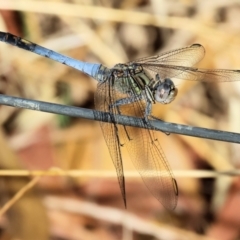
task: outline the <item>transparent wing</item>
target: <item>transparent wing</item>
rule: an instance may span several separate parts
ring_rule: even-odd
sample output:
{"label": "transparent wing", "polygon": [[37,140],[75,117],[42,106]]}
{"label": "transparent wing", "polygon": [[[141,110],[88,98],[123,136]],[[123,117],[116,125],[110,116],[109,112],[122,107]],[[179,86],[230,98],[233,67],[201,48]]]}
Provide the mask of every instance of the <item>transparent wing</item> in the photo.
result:
{"label": "transparent wing", "polygon": [[[177,185],[170,168],[158,141],[154,138],[154,132],[147,129],[137,128],[119,125],[114,118],[114,124],[110,124],[101,122],[102,131],[110,152],[111,157],[116,169],[121,190],[125,202],[126,200],[124,178],[121,152],[121,148],[125,147],[127,148],[131,159],[135,167],[140,174],[145,184],[155,198],[159,200],[167,209],[175,209],[177,202]],[[117,100],[132,97],[129,95],[120,93],[116,90],[106,83],[98,85],[95,101],[96,107],[98,110],[110,112],[114,114],[120,113],[126,115],[140,117],[140,125],[144,127],[146,123],[144,119],[145,107],[145,101],[139,101],[129,104],[123,105],[118,108],[114,107],[109,109],[109,105],[113,105]],[[132,93],[135,91],[132,87]]]}
{"label": "transparent wing", "polygon": [[173,65],[189,67],[193,66],[199,62],[200,61],[201,61],[205,54],[205,50],[203,46],[199,44],[194,44],[192,45],[187,47],[174,50],[154,56],[138,59],[127,64],[137,63],[140,64],[145,64],[149,65],[156,64]]}
{"label": "transparent wing", "polygon": [[162,64],[158,64],[154,63],[156,64],[142,64],[142,67],[148,71],[154,78],[157,72],[159,74],[161,79],[169,78],[174,77],[180,79],[186,80],[197,81],[213,82],[215,81],[224,82],[239,81],[240,79],[240,70],[217,69],[204,69],[188,67],[180,66],[173,66]]}
{"label": "transparent wing", "polygon": [[[122,139],[124,139],[124,146],[126,146],[130,155],[130,157],[135,167],[141,176],[145,184],[149,190],[156,199],[161,202],[164,207],[171,210],[175,208],[177,203],[178,190],[176,181],[173,175],[170,167],[168,163],[160,145],[158,141],[155,137],[153,131],[147,129],[130,127],[126,126],[126,130],[121,126],[119,129],[119,133]],[[133,115],[143,118],[139,121],[143,127],[146,124],[144,119],[145,105],[145,101],[139,101],[130,104],[121,108],[121,113],[125,115]]]}
{"label": "transparent wing", "polygon": [[150,57],[140,59],[130,63],[130,64],[135,63],[139,64],[155,79],[156,74],[160,74],[159,75],[161,79],[170,78],[174,77],[179,79],[197,81],[213,82],[216,81],[223,82],[240,81],[240,70],[217,69],[213,70],[209,69],[204,69],[196,68],[192,67],[201,60],[204,56],[205,52],[204,47],[199,44],[193,44],[191,46],[171,51],[158,55]]}
{"label": "transparent wing", "polygon": [[[104,122],[100,122],[101,129],[110,153],[110,155],[114,164],[117,174],[119,185],[124,202],[126,208],[126,201],[125,182],[121,152],[120,147],[120,139],[118,135],[116,123],[113,114],[113,124],[106,123]],[[109,106],[113,105],[114,99],[110,97],[115,95],[113,93],[114,89],[111,88],[107,82],[103,82],[98,84],[97,91],[95,94],[95,105],[96,109],[100,111],[109,112]],[[115,110],[113,107],[111,113],[116,114]]]}

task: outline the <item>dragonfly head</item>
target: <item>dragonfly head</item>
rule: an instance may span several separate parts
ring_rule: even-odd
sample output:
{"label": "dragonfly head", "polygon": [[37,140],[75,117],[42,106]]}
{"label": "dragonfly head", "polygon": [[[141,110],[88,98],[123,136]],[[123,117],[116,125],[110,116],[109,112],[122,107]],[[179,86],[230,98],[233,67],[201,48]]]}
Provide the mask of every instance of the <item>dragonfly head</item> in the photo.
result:
{"label": "dragonfly head", "polygon": [[178,92],[178,91],[173,82],[171,79],[166,78],[164,81],[161,81],[159,80],[154,87],[154,97],[156,101],[162,104],[167,104],[172,102],[175,98]]}

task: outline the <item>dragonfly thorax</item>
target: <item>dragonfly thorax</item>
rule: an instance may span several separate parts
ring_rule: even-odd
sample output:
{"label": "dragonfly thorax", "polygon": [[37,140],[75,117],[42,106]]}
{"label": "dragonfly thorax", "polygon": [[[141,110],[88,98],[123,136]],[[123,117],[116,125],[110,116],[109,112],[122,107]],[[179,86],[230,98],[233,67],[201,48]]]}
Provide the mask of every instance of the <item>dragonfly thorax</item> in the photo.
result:
{"label": "dragonfly thorax", "polygon": [[112,73],[114,77],[114,81],[113,84],[115,89],[122,93],[126,93],[130,95],[130,96],[135,95],[139,95],[144,91],[146,86],[151,82],[151,78],[146,74],[140,64],[118,64],[114,66],[113,71]]}
{"label": "dragonfly thorax", "polygon": [[152,87],[154,98],[156,101],[162,104],[167,104],[172,102],[175,98],[178,92],[178,91],[174,84],[172,80],[168,78],[167,77],[164,81],[160,80],[156,81]]}

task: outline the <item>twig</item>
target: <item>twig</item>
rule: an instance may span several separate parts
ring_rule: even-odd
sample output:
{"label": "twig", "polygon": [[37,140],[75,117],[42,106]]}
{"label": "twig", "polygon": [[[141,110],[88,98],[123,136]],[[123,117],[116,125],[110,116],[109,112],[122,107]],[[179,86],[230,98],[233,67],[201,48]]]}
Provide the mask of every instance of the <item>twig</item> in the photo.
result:
{"label": "twig", "polygon": [[39,181],[40,177],[41,176],[36,176],[36,177],[32,179],[29,183],[19,190],[13,197],[13,198],[8,201],[7,202],[2,208],[1,206],[0,212],[0,216],[1,216],[13,206],[11,205],[13,205],[28,191],[35,186],[38,181]]}
{"label": "twig", "polygon": [[[0,94],[0,104],[15,107],[46,112],[65,115],[73,117],[79,117],[92,120],[96,120],[111,123],[113,118],[111,117],[110,113],[98,111],[94,110],[63,105],[34,100],[32,100],[16,97],[9,96]],[[240,134],[236,133],[223,131],[204,128],[188,126],[179,124],[166,122],[159,120],[148,120],[151,125],[146,125],[144,128],[161,131],[167,133],[172,133],[203,138],[209,139],[229,142],[236,143],[240,143]],[[119,124],[124,125],[136,127],[142,127],[142,119],[123,115],[115,115],[115,119]]]}
{"label": "twig", "polygon": [[[84,177],[107,178],[116,178],[116,171],[112,170],[98,170],[100,169],[92,170],[63,170],[59,168],[52,168],[49,170],[0,170],[0,176],[9,177],[20,177],[51,176],[65,176],[75,178]],[[225,171],[198,170],[173,170],[174,176],[178,178],[218,178],[223,176],[226,177],[240,176],[240,170],[234,169],[233,170]],[[129,178],[139,178],[139,173],[136,171],[124,170],[124,175]]]}

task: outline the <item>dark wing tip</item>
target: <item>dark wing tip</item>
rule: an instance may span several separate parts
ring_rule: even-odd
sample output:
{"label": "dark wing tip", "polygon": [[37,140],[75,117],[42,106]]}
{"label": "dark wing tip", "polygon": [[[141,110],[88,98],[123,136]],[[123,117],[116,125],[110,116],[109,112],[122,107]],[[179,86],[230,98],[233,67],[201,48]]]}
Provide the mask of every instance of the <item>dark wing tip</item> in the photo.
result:
{"label": "dark wing tip", "polygon": [[172,191],[171,198],[164,199],[164,201],[159,200],[166,209],[169,210],[173,211],[177,206],[178,195],[179,195],[178,187],[176,179],[173,176],[172,180],[173,188],[174,192],[173,193]]}
{"label": "dark wing tip", "polygon": [[203,47],[201,44],[195,43],[190,46],[192,47]]}
{"label": "dark wing tip", "polygon": [[193,44],[189,47],[201,48],[203,52],[204,55],[206,51],[205,50],[204,46],[202,46],[202,45],[198,43],[195,43]]}
{"label": "dark wing tip", "polygon": [[175,178],[172,178],[174,190],[176,196],[178,196],[179,193],[178,188],[177,182]]}
{"label": "dark wing tip", "polygon": [[127,202],[125,197],[123,198],[124,204],[125,209],[127,209]]}

